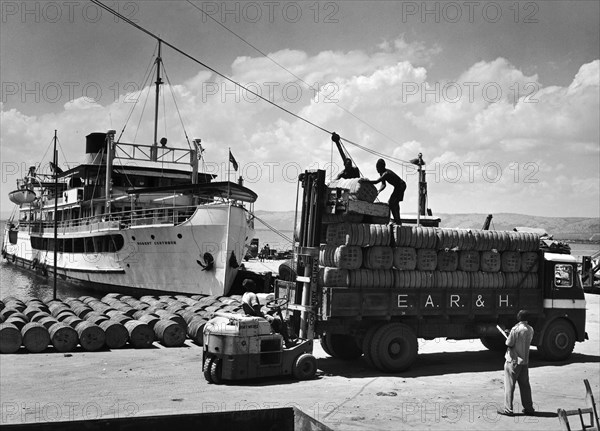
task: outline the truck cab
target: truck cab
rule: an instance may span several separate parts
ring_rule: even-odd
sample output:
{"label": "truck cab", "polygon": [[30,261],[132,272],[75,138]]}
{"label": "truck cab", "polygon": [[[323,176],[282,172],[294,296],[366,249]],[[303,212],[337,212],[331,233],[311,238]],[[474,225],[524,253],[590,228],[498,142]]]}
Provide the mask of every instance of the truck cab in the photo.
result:
{"label": "truck cab", "polygon": [[588,337],[585,331],[586,309],[586,303],[582,284],[577,269],[578,260],[571,255],[543,252],[542,266],[539,271],[541,278],[540,283],[543,293],[543,313],[534,326],[535,334],[533,343],[546,359],[555,360],[565,360],[571,353],[576,341],[585,341]]}

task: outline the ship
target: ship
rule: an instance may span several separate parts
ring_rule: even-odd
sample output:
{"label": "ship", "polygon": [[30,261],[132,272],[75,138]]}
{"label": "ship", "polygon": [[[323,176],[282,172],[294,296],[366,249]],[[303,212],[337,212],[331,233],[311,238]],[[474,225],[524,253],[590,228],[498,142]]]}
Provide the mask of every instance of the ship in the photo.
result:
{"label": "ship", "polygon": [[[223,181],[215,181],[216,175],[199,171],[204,152],[200,139],[188,140],[188,148],[169,146],[166,138],[157,137],[161,61],[160,40],[156,62],[156,95],[154,141],[146,144],[122,142],[114,130],[90,133],[85,138],[85,162],[65,171],[57,166],[56,150],[51,174],[42,174],[33,165],[8,196],[17,206],[6,224],[1,254],[8,262],[44,275],[52,275],[79,282],[100,291],[147,292],[223,295],[230,293],[254,235],[253,207],[258,194],[244,186],[242,177],[235,181]],[[229,150],[229,159],[237,171],[237,163]]]}

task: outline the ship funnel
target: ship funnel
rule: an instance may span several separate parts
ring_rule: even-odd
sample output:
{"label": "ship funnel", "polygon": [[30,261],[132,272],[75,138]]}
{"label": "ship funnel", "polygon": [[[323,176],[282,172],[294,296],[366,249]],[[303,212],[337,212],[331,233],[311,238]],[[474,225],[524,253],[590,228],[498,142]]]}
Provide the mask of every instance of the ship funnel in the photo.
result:
{"label": "ship funnel", "polygon": [[107,133],[100,132],[96,132],[90,134],[86,136],[86,162],[90,164],[102,164],[105,160],[102,155],[103,154],[103,150],[106,146],[106,141]]}

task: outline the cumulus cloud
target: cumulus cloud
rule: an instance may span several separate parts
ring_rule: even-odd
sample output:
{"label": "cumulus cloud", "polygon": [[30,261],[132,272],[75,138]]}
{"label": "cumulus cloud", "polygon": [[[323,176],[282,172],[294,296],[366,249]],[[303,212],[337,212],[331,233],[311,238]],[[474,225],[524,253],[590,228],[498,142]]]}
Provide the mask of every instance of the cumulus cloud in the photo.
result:
{"label": "cumulus cloud", "polygon": [[[274,61],[291,71],[292,75],[265,57],[239,57],[232,62],[230,76],[270,100],[320,126],[369,149],[392,156],[396,160],[412,160],[420,151],[428,163],[429,204],[437,212],[511,212],[564,215],[598,215],[599,105],[599,60],[582,65],[569,86],[544,86],[536,74],[528,75],[503,58],[477,62],[456,76],[447,76],[435,83],[427,75],[440,48],[417,42],[410,43],[402,36],[395,40],[385,41],[371,51],[323,51],[312,55],[302,51],[287,49],[268,54]],[[224,178],[229,146],[241,166],[239,173],[259,194],[258,209],[287,210],[294,206],[297,174],[304,169],[325,168],[334,175],[342,163],[328,135],[297,118],[284,113],[209,72],[199,71],[195,76],[171,88],[164,84],[165,108],[159,130],[174,146],[187,147],[180,125],[180,114],[189,138],[202,138],[206,162]],[[36,160],[56,128],[69,161],[83,160],[85,134],[112,129],[121,130],[136,97],[125,95],[105,106],[82,99],[70,100],[61,112],[33,117],[2,105],[2,161]],[[149,107],[141,119],[142,96],[121,140],[151,144],[153,127]],[[412,166],[391,162],[387,165],[407,178],[408,188],[402,211],[413,212],[417,205],[417,179]],[[346,142],[346,147],[366,177],[377,177],[374,166],[378,155],[366,152]],[[170,95],[172,89],[177,99],[178,113]],[[2,191],[3,208],[8,208]]]}

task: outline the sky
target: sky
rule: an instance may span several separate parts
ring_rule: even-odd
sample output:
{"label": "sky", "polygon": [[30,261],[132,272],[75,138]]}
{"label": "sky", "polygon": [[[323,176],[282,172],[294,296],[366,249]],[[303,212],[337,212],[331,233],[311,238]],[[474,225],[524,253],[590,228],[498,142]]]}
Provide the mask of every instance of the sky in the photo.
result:
{"label": "sky", "polygon": [[[306,169],[327,169],[329,179],[341,169],[341,159],[326,132],[336,131],[365,177],[377,179],[375,164],[380,155],[386,158],[388,167],[405,178],[408,188],[400,211],[413,214],[417,208],[417,175],[409,161],[422,152],[428,179],[428,206],[435,213],[517,213],[543,216],[600,217],[600,2],[596,1],[282,1],[195,1],[111,1],[106,4],[199,61],[313,124],[298,119],[232,84],[199,64],[163,45],[166,76],[159,118],[159,135],[167,137],[170,146],[187,148],[184,129],[190,139],[202,138],[205,169],[222,179],[244,177],[244,184],[259,193],[256,209],[271,211],[291,210],[295,206],[298,174]],[[154,99],[144,78],[156,51],[155,39],[87,1],[2,1],[0,35],[0,151],[2,171],[0,199],[2,215],[13,208],[7,195],[32,163],[49,164],[53,131],[58,130],[60,167],[72,167],[84,161],[85,136],[92,132],[124,129],[121,142],[152,144]],[[239,163],[239,171],[228,173],[228,149]],[[386,202],[391,191],[389,186],[379,197]]]}

